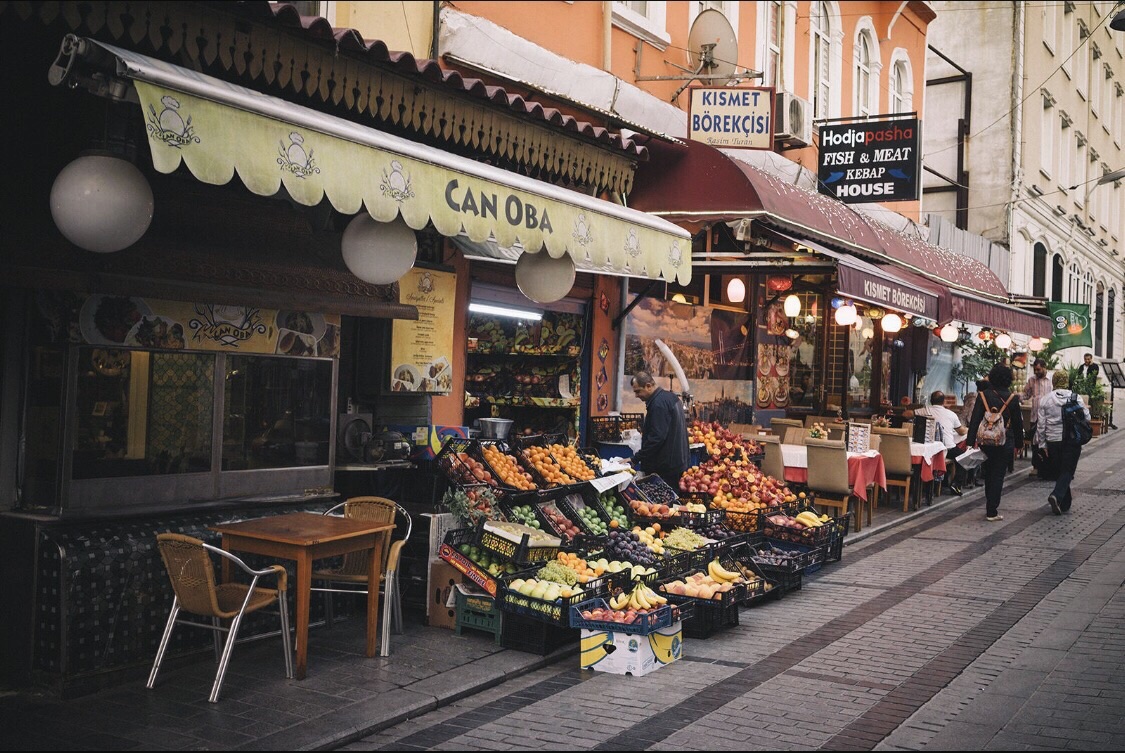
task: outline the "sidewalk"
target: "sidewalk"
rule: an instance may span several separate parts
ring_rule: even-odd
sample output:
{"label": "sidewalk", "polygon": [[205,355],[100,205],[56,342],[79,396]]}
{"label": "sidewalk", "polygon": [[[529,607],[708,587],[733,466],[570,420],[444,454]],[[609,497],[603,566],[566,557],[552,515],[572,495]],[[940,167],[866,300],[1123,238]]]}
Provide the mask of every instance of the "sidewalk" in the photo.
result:
{"label": "sidewalk", "polygon": [[[65,702],[32,694],[15,694],[0,698],[0,746],[21,749],[325,749],[347,744],[439,708],[452,715],[458,701],[469,705],[496,694],[511,693],[513,683],[487,690],[515,678],[555,678],[566,687],[591,678],[572,667],[575,647],[544,657],[497,648],[489,636],[468,631],[460,637],[447,630],[412,624],[407,614],[407,635],[392,637],[390,658],[364,659],[362,626],[358,620],[310,632],[309,677],[301,682],[285,680],[276,644],[271,640],[242,645],[234,653],[220,704],[205,702],[215,667],[208,659],[166,668],[153,692],[143,687],[148,668],[139,668],[135,682]],[[925,554],[930,526],[965,520],[960,528],[988,538],[1013,523],[984,529],[982,489],[976,489],[960,497],[946,497],[911,514],[887,505],[877,510],[875,525],[849,535],[842,562],[827,566],[809,580],[805,590],[766,607],[743,612],[743,625],[710,640],[690,643],[684,668],[693,669],[692,689],[723,681],[734,672],[729,666],[759,652],[763,629],[769,632],[767,644],[785,642],[871,596],[867,585],[848,584],[850,559],[865,565],[880,559],[884,541],[917,542],[921,552],[908,554],[907,562]],[[1021,462],[1009,480],[1003,509],[1013,517],[1045,506],[1037,489],[1033,499],[1018,490],[1043,485],[1027,483],[1028,464]],[[1124,432],[1114,432],[1086,448],[1090,458],[1120,457]],[[668,688],[676,672],[656,673],[653,688],[676,699],[688,688]],[[814,599],[821,592],[838,608],[827,616]],[[1102,464],[1122,488],[1117,461]],[[599,681],[613,685],[634,679],[597,675]],[[762,672],[751,662],[744,671]],[[577,739],[568,747],[586,747]],[[1028,524],[1041,515],[1028,513]]]}

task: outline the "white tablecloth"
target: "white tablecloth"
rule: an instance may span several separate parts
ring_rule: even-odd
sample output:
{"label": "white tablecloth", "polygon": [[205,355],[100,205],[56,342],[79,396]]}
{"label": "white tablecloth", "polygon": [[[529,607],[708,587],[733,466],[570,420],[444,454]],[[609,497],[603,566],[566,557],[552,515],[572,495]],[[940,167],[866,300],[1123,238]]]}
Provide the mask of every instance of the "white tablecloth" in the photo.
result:
{"label": "white tablecloth", "polygon": [[[803,445],[789,444],[780,444],[784,466],[790,468],[807,468],[808,464],[807,451],[807,446]],[[877,457],[880,453],[876,450],[868,450],[867,452],[861,453],[848,452],[847,457]]]}
{"label": "white tablecloth", "polygon": [[930,441],[932,442],[922,443],[911,442],[910,449],[911,455],[915,457],[920,456],[926,464],[932,464],[932,457],[939,452],[944,452],[946,448],[943,442],[937,441]]}

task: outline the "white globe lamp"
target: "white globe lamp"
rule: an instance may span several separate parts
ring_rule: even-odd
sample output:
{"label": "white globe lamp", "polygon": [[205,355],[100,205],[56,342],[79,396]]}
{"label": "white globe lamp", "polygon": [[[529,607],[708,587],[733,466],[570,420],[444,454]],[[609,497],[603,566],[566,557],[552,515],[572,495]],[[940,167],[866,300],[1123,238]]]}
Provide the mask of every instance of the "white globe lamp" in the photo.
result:
{"label": "white globe lamp", "polygon": [[857,320],[857,308],[853,305],[849,304],[838,307],[836,310],[834,316],[836,323],[841,326],[852,326]]}
{"label": "white globe lamp", "polygon": [[744,282],[741,278],[735,277],[730,280],[727,285],[727,298],[732,303],[740,303],[745,300],[746,286]]}
{"label": "white globe lamp", "polygon": [[64,237],[81,248],[98,253],[111,253],[127,248],[142,237],[150,225],[154,210],[154,198],[147,180],[137,167],[125,159],[107,155],[83,155],[69,163],[57,176],[51,189],[50,204],[53,220]]}
{"label": "white globe lamp", "polygon": [[1044,346],[1041,338],[1034,337],[1029,340],[1028,346],[1028,350],[1032,352],[1038,352],[1042,350]]}
{"label": "white globe lamp", "polygon": [[376,285],[386,285],[396,282],[413,267],[417,254],[417,239],[414,231],[400,218],[388,223],[377,222],[367,212],[362,212],[351,221],[345,230],[341,242],[342,257],[347,267],[359,280]]}
{"label": "white globe lamp", "polygon": [[799,297],[795,294],[791,294],[785,298],[783,305],[784,314],[791,318],[796,317],[800,314],[801,308],[801,302]]}
{"label": "white globe lamp", "polygon": [[891,333],[896,333],[900,331],[903,325],[903,320],[898,314],[892,313],[886,313],[881,320],[881,325],[884,332]]}
{"label": "white globe lamp", "polygon": [[1012,337],[1007,333],[1001,332],[995,339],[995,344],[1000,350],[1005,350],[1012,346]]}
{"label": "white globe lamp", "polygon": [[540,303],[548,303],[560,300],[572,289],[576,275],[576,269],[573,261],[568,253],[556,259],[552,257],[545,251],[531,253],[524,251],[516,262],[515,275],[517,286],[524,296],[533,301]]}
{"label": "white globe lamp", "polygon": [[940,337],[943,342],[948,343],[956,342],[959,334],[958,330],[952,323],[948,323],[940,330]]}

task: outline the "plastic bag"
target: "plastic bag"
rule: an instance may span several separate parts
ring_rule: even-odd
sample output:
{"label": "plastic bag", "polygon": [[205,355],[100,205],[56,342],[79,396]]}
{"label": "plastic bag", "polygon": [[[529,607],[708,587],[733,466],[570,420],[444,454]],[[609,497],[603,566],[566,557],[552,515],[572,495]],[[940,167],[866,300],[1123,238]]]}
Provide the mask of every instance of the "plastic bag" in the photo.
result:
{"label": "plastic bag", "polygon": [[967,471],[975,469],[984,463],[988,458],[980,448],[973,448],[958,456],[955,460],[957,464]]}
{"label": "plastic bag", "polygon": [[642,443],[642,435],[637,429],[627,429],[622,431],[622,440],[631,450],[635,454],[641,449]]}

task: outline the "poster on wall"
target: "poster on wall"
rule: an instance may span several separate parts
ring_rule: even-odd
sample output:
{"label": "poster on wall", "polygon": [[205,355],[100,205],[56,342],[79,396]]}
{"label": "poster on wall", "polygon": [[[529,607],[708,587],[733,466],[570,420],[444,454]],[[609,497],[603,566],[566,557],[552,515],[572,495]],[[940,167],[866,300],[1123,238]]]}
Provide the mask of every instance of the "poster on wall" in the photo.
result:
{"label": "poster on wall", "polygon": [[452,273],[413,268],[399,280],[399,302],[415,306],[418,311],[418,320],[395,320],[392,326],[390,387],[392,392],[418,392],[448,394],[452,388],[453,326],[456,276]]}
{"label": "poster on wall", "polygon": [[[688,381],[694,402],[693,415],[702,420],[712,420],[724,423],[750,423],[753,405],[753,365],[749,314],[647,298],[643,298],[633,309],[626,321],[624,371],[621,384],[628,385],[630,377],[641,369],[652,373],[659,386],[679,394],[683,389],[666,358],[654,342],[660,338],[678,360]],[[622,389],[622,412],[644,412],[645,405],[627,389]]]}
{"label": "poster on wall", "polygon": [[71,293],[44,293],[37,297],[37,311],[46,324],[50,338],[106,347],[137,348],[160,350],[194,350],[276,354],[305,357],[337,357],[340,349],[340,315],[315,312],[267,309],[249,305],[221,305],[99,294],[84,296]]}

